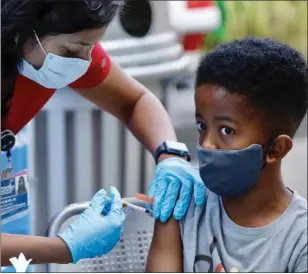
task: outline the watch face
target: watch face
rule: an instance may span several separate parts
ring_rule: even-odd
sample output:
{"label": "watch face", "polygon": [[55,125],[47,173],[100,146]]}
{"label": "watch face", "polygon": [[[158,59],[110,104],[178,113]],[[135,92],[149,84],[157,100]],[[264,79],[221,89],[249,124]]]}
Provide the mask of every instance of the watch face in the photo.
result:
{"label": "watch face", "polygon": [[178,142],[172,141],[167,141],[166,142],[165,141],[167,148],[177,150],[184,151],[188,151],[188,149],[186,145],[186,144]]}

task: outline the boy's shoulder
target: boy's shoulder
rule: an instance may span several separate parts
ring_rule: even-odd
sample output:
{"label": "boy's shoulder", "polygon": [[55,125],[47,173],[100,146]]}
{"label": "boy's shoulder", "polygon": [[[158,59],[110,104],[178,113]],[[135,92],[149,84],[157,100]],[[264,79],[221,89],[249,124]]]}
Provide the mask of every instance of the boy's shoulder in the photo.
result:
{"label": "boy's shoulder", "polygon": [[180,221],[180,225],[181,229],[185,229],[184,228],[189,222],[193,222],[193,220],[198,220],[203,217],[204,217],[205,213],[209,208],[213,208],[214,207],[219,206],[219,196],[210,191],[210,190],[206,189],[205,197],[204,202],[200,205],[196,205],[194,197],[194,195],[192,195],[190,202],[190,204],[186,214],[182,220]]}
{"label": "boy's shoulder", "polygon": [[[206,196],[202,205],[196,205],[193,195],[192,196],[188,210],[185,217],[182,220],[183,223],[192,218],[195,218],[202,214],[207,208],[207,211],[217,207],[221,206],[219,196],[215,194],[207,189],[206,192]],[[300,195],[297,191],[291,190],[293,193],[293,197],[291,202],[289,206],[284,215],[292,215],[292,220],[296,219],[306,224],[301,228],[307,227],[307,211],[308,209],[307,200]],[[285,218],[287,222],[291,219]]]}
{"label": "boy's shoulder", "polygon": [[[308,269],[307,268],[307,201],[295,191],[291,202],[286,210],[277,220],[266,226],[258,228],[247,228],[238,226],[229,218],[224,210],[220,197],[207,190],[205,202],[200,206],[196,205],[193,198],[191,201],[190,206],[184,219],[181,220],[180,225],[184,256],[184,272],[192,272],[196,264],[199,254],[204,254],[216,262],[222,262],[229,268],[235,263],[241,270],[249,272],[253,271],[260,272],[276,270],[291,272],[296,270],[296,272]],[[244,252],[249,255],[244,258],[238,259],[238,246],[242,247],[240,253]],[[256,261],[260,260],[264,263],[257,266],[251,263],[251,261]],[[221,251],[218,253],[213,253],[213,246],[215,246]],[[199,271],[205,272],[209,269],[201,267]],[[233,256],[229,256],[233,251]],[[262,254],[261,258],[258,254]]]}
{"label": "boy's shoulder", "polygon": [[302,197],[295,191],[293,191],[293,197],[292,202],[289,208],[288,207],[289,212],[288,216],[286,216],[284,225],[287,230],[287,236],[283,242],[288,245],[293,249],[290,258],[289,270],[293,272],[307,272],[308,268],[307,264],[308,258],[308,226],[307,205],[307,201]]}
{"label": "boy's shoulder", "polygon": [[[278,232],[283,228],[285,234],[292,235],[292,239],[296,239],[299,243],[307,245],[307,237],[308,229],[307,218],[308,220],[307,212],[308,208],[306,199],[300,196],[298,192],[291,190],[293,193],[292,199],[286,211],[273,223],[267,226],[267,230],[272,232],[271,234],[282,234]],[[219,221],[220,225],[227,225],[229,224],[223,221],[222,216],[226,216],[220,197],[207,189],[205,199],[203,205],[196,205],[193,196],[191,200],[189,208],[184,218],[180,222],[182,236],[185,230],[190,230],[199,223],[204,221],[211,222],[214,220]]]}
{"label": "boy's shoulder", "polygon": [[298,192],[292,190],[293,194],[293,197],[291,202],[286,212],[289,218],[285,218],[285,221],[288,222],[295,221],[299,222],[303,224],[304,225],[298,228],[299,229],[306,229],[307,231],[307,217],[308,219],[307,212],[307,200],[298,194]]}
{"label": "boy's shoulder", "polygon": [[292,202],[298,206],[301,210],[307,211],[308,207],[307,204],[307,200],[303,197],[296,191],[292,189],[288,188],[293,194],[293,197]]}
{"label": "boy's shoulder", "polygon": [[306,246],[307,246],[307,239],[308,225],[307,220],[308,222],[307,207],[307,200],[305,199],[301,196],[295,191],[293,191],[293,198],[291,203],[287,211],[289,211],[287,215],[284,219],[286,227],[290,226],[290,233],[294,235],[295,238],[296,234],[299,238],[299,239],[303,239]]}
{"label": "boy's shoulder", "polygon": [[291,236],[293,234],[295,239],[296,235],[299,239],[303,239],[306,246],[307,246],[307,235],[308,227],[307,220],[308,222],[307,207],[307,200],[305,199],[301,196],[295,191],[293,191],[293,198],[291,203],[287,210],[288,211],[284,219],[285,225],[285,226],[290,228],[290,232]]}

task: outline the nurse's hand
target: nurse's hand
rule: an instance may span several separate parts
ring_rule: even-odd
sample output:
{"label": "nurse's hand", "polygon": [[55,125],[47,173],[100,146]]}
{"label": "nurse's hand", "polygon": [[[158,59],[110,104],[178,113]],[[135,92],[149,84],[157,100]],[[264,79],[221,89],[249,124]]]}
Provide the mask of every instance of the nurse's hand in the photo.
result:
{"label": "nurse's hand", "polygon": [[[108,198],[104,189],[97,192],[91,201],[89,206],[67,229],[63,232],[64,233],[57,235],[63,239],[69,248],[73,259],[73,263],[77,263],[80,259],[93,258],[103,255],[111,251],[120,239],[122,231],[122,227],[125,215],[122,209],[122,204],[120,195],[116,188],[112,187],[110,189],[110,198]],[[110,208],[105,216],[101,214],[104,208]]]}
{"label": "nurse's hand", "polygon": [[194,167],[187,161],[178,157],[171,157],[162,161],[157,165],[154,179],[149,190],[149,196],[154,197],[153,210],[154,219],[160,219],[161,222],[167,222],[173,211],[173,215],[176,220],[182,219],[185,215],[189,207],[191,198],[194,192],[194,197],[196,205],[201,205],[205,198],[205,187],[200,177],[198,169]]}

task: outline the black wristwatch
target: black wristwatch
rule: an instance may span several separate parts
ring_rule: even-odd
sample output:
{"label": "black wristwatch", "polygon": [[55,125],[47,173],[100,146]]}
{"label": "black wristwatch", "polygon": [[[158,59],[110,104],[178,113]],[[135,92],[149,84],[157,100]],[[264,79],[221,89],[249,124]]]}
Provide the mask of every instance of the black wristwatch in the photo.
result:
{"label": "black wristwatch", "polygon": [[174,155],[187,158],[187,161],[190,161],[190,155],[187,147],[186,144],[178,142],[172,141],[164,141],[156,150],[154,156],[156,164],[157,164],[159,156],[164,153],[172,155]]}

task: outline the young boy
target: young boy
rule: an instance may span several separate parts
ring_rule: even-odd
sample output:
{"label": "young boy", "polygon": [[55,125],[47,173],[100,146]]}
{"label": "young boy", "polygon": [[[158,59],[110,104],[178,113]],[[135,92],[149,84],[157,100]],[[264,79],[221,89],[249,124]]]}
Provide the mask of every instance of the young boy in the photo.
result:
{"label": "young boy", "polygon": [[271,39],[246,38],[221,45],[202,59],[197,72],[195,97],[196,113],[196,121],[199,132],[198,155],[200,164],[199,173],[207,189],[206,200],[202,206],[195,206],[193,199],[185,218],[179,222],[172,219],[164,225],[157,221],[147,263],[147,271],[154,272],[307,272],[307,202],[297,192],[286,187],[283,182],[281,174],[281,161],[292,148],[292,139],[307,110],[307,63],[298,52],[286,45]]}

